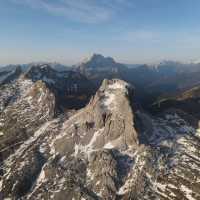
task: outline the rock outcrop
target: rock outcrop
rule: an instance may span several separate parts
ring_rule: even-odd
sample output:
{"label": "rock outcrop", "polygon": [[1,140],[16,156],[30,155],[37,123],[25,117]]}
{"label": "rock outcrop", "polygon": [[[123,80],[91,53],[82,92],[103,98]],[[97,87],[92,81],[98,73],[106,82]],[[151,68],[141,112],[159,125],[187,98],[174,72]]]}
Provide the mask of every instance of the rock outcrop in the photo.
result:
{"label": "rock outcrop", "polygon": [[41,125],[45,122],[53,118],[55,111],[55,96],[42,81],[38,81],[34,83],[24,78],[23,85],[19,86],[20,92],[20,96],[11,104],[4,109],[0,116],[1,125],[0,128],[1,133],[0,148],[0,154],[3,159],[9,155],[22,143],[28,138],[32,136],[35,130]]}
{"label": "rock outcrop", "polygon": [[[137,133],[134,127],[134,115],[130,100],[133,93],[133,88],[125,82],[120,80],[115,79],[113,80],[104,80],[101,87],[96,94],[85,108],[81,110],[70,120],[65,122],[63,132],[64,136],[55,142],[55,146],[58,146],[58,151],[63,154],[64,153],[62,147],[72,146],[66,143],[72,143],[75,148],[75,152],[76,154],[80,151],[84,150],[88,152],[96,149],[107,148],[115,148],[119,149],[126,150],[130,148],[136,148],[138,144],[138,140]],[[65,141],[69,136],[70,139]]]}

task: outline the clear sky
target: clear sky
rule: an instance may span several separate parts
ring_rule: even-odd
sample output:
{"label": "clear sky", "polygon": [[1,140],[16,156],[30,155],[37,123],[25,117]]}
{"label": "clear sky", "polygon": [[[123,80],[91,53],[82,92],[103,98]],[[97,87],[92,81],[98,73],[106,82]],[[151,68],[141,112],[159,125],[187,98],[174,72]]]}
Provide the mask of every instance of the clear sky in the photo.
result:
{"label": "clear sky", "polygon": [[66,64],[73,64],[94,52],[113,57],[119,62],[134,63],[156,62],[165,59],[185,61],[200,59],[200,0],[0,0],[0,64],[37,62],[38,61],[46,61],[50,62],[55,61]]}

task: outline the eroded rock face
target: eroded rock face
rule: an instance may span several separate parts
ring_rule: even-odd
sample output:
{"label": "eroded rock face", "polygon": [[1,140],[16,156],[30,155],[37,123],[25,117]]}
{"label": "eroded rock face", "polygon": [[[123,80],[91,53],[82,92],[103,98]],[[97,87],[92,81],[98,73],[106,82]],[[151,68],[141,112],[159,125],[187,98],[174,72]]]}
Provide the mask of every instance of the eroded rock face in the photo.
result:
{"label": "eroded rock face", "polygon": [[19,87],[20,91],[21,89],[20,94],[16,100],[10,105],[6,107],[3,111],[0,116],[1,123],[0,130],[2,134],[0,142],[1,154],[2,158],[6,157],[18,146],[22,143],[34,133],[40,125],[54,117],[55,107],[55,96],[50,91],[47,87],[46,84],[41,81],[34,83],[29,80],[25,79],[23,83],[24,84]]}
{"label": "eroded rock face", "polygon": [[[104,80],[101,86],[87,106],[70,117],[63,115],[54,117],[55,103],[55,97],[42,80],[34,82],[25,80],[22,88],[21,81],[18,85],[21,91],[14,101],[9,104],[3,111],[2,120],[3,127],[7,127],[6,138],[3,133],[0,137],[6,141],[14,135],[14,139],[23,134],[23,138],[19,138],[20,143],[7,151],[1,157],[1,165],[0,194],[2,198],[39,200],[43,199],[68,200],[111,200],[115,199],[130,200],[146,200],[157,199],[166,200],[173,199],[196,200],[200,199],[199,186],[200,174],[199,169],[200,131],[187,122],[187,114],[174,109],[163,113],[158,117],[154,117],[140,110],[135,111],[132,105],[132,96],[134,96],[134,89],[127,83],[119,79]],[[16,120],[14,128],[10,120],[15,116],[20,117],[20,121]],[[23,132],[18,127],[25,127]],[[137,121],[137,131],[136,126],[135,121]]]}
{"label": "eroded rock face", "polygon": [[103,145],[111,145],[116,146],[118,145],[125,148],[129,146],[134,146],[138,144],[138,140],[136,131],[134,127],[134,113],[133,109],[130,104],[131,104],[131,100],[133,93],[133,89],[130,85],[123,81],[116,79],[111,80],[105,80],[95,96],[88,106],[87,109],[90,114],[88,121],[93,120],[97,127],[97,128],[104,129],[103,133],[104,137],[101,139],[107,141],[111,143]]}
{"label": "eroded rock face", "polygon": [[[136,148],[138,144],[137,132],[134,127],[134,116],[132,108],[130,104],[130,98],[133,92],[133,88],[125,82],[120,80],[115,79],[110,81],[106,80],[102,83],[102,85],[95,95],[91,100],[89,104],[70,120],[64,124],[63,134],[63,138],[58,139],[55,143],[55,147],[58,146],[58,150],[62,153],[63,149],[65,151],[66,146],[75,146],[77,152],[82,148],[88,151],[105,147],[109,149],[114,147],[125,150],[129,148]],[[69,143],[67,145],[63,144],[63,142]],[[70,135],[70,139],[64,139],[69,137]]]}
{"label": "eroded rock face", "polygon": [[[83,195],[87,198],[96,199],[101,197],[106,199],[115,198],[117,189],[120,183],[119,164],[116,160],[119,156],[111,150],[114,148],[124,151],[129,150],[134,152],[138,145],[137,133],[134,127],[134,116],[132,108],[130,104],[130,99],[133,92],[133,88],[125,82],[116,79],[111,81],[105,80],[96,94],[87,106],[69,119],[59,117],[52,121],[55,105],[55,98],[43,81],[38,81],[34,83],[30,81],[29,89],[24,90],[24,94],[20,96],[18,100],[10,106],[5,109],[3,118],[9,126],[11,124],[9,120],[12,120],[12,112],[16,115],[15,119],[19,118],[18,112],[21,118],[19,123],[15,123],[17,127],[25,127],[24,131],[26,136],[19,140],[21,143],[3,157],[3,175],[2,190],[5,197],[12,197],[30,199],[34,199],[47,198],[48,195],[43,187],[47,186],[52,187],[52,194],[53,198],[58,199],[66,198],[64,194],[71,194],[71,197],[77,198]],[[101,187],[97,190],[92,184],[89,169],[98,177],[95,180],[101,181]],[[16,135],[21,128],[12,128],[7,128],[7,134]],[[60,181],[62,182],[60,189],[54,184]],[[101,166],[102,171],[98,170],[97,166]],[[103,196],[96,194],[98,190]],[[55,190],[59,190],[58,194],[55,195]],[[131,163],[131,158],[128,158]],[[32,118],[29,117],[34,114]]]}
{"label": "eroded rock face", "polygon": [[0,86],[5,85],[3,84],[7,84],[13,81],[21,75],[22,71],[20,66],[17,66],[15,69],[7,71],[4,71],[0,72]]}

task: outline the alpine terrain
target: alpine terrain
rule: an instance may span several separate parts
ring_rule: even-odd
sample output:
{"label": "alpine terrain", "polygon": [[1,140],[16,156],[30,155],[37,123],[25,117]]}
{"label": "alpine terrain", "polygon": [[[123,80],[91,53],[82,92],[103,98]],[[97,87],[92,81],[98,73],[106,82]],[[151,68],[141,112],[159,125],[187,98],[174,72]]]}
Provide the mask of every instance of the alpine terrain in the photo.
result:
{"label": "alpine terrain", "polygon": [[200,112],[200,71],[199,64],[183,64],[166,61],[155,66],[139,65],[133,68],[117,62],[112,59],[95,53],[92,57],[73,67],[66,67],[53,63],[38,63],[20,66],[11,66],[3,68],[0,72],[0,199],[11,200],[109,200],[200,200],[200,129],[199,124]]}

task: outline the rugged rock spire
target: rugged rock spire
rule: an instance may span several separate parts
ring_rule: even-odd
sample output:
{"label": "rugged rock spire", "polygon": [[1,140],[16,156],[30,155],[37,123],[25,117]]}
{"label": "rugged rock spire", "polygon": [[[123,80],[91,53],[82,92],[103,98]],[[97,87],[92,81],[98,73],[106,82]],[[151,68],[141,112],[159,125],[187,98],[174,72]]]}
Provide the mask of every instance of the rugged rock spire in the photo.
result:
{"label": "rugged rock spire", "polygon": [[[131,96],[133,93],[133,89],[130,85],[123,81],[116,79],[111,80],[104,80],[100,88],[95,95],[91,100],[89,104],[70,120],[66,122],[64,130],[63,129],[64,136],[55,142],[55,146],[57,146],[59,152],[63,154],[62,145],[58,145],[61,143],[65,146],[63,143],[71,143],[70,146],[74,147],[76,153],[78,152],[77,150],[89,152],[101,148],[114,148],[122,150],[126,150],[129,148],[136,148],[138,144],[138,138],[137,133],[134,127],[134,114],[131,105]],[[66,139],[65,141],[66,136],[71,138],[70,140]]]}
{"label": "rugged rock spire", "polygon": [[[133,88],[125,82],[117,79],[112,80],[104,80],[100,88],[87,106],[68,119],[64,119],[59,118],[55,120],[46,122],[38,129],[33,125],[30,128],[31,123],[36,123],[38,119],[42,119],[42,115],[32,119],[29,114],[29,110],[21,110],[26,103],[30,104],[32,112],[36,108],[39,110],[35,113],[42,113],[50,117],[56,102],[54,98],[46,86],[42,81],[38,81],[31,86],[30,90],[26,91],[23,97],[16,105],[11,107],[9,113],[14,109],[18,107],[17,113],[23,112],[23,119],[20,123],[30,120],[26,125],[32,130],[37,130],[30,138],[26,138],[26,141],[21,140],[22,144],[16,147],[16,151],[12,156],[11,151],[4,159],[5,179],[1,182],[5,197],[10,196],[14,196],[18,198],[23,197],[26,193],[30,193],[25,198],[36,198],[40,193],[38,186],[40,184],[43,189],[43,181],[53,181],[50,177],[57,174],[59,167],[53,167],[52,162],[57,156],[63,159],[63,167],[69,169],[63,171],[63,176],[67,176],[66,180],[71,181],[66,187],[73,193],[70,188],[71,183],[76,188],[78,184],[73,176],[73,168],[75,169],[80,165],[85,168],[88,178],[91,178],[89,173],[98,174],[101,182],[103,177],[108,181],[108,187],[102,182],[102,187],[105,191],[104,196],[116,196],[118,180],[118,170],[116,158],[117,154],[113,152],[113,149],[120,152],[132,151],[133,153],[138,147],[138,140],[137,133],[134,127],[134,114],[131,105],[131,97],[133,93]],[[108,177],[101,172],[94,166],[99,165],[106,169],[109,163],[112,163],[106,173],[114,172]],[[22,173],[20,172],[30,170],[31,166],[34,166],[30,173]],[[9,186],[11,182],[15,185],[13,189]],[[65,167],[65,159],[70,160]],[[85,186],[83,184],[80,189],[80,193]],[[26,156],[22,155],[26,148]],[[55,177],[57,181],[61,181],[59,177]],[[81,171],[76,175],[82,176]],[[86,193],[89,195],[91,188]],[[28,188],[24,188],[25,183]],[[71,174],[66,175],[67,171]],[[56,198],[60,199],[61,195]],[[112,186],[112,190],[108,189]],[[111,180],[116,178],[116,181]],[[49,119],[45,117],[44,120]]]}
{"label": "rugged rock spire", "polygon": [[[49,89],[49,85],[41,80],[35,82],[22,77],[16,82],[19,93],[2,111],[0,121],[0,158],[1,163],[0,176],[0,199],[11,199],[34,200],[46,199],[63,200],[112,200],[129,200],[172,199],[176,200],[183,199],[199,199],[200,195],[199,188],[200,167],[199,152],[200,130],[193,127],[186,121],[187,114],[174,109],[164,112],[158,117],[154,117],[147,114],[142,110],[135,111],[132,105],[132,98],[134,90],[128,83],[118,79],[104,80],[101,86],[87,106],[79,110],[70,116],[62,114],[54,117],[55,96]],[[137,132],[135,128],[135,117],[137,117]],[[138,137],[144,144],[139,144]]]}

